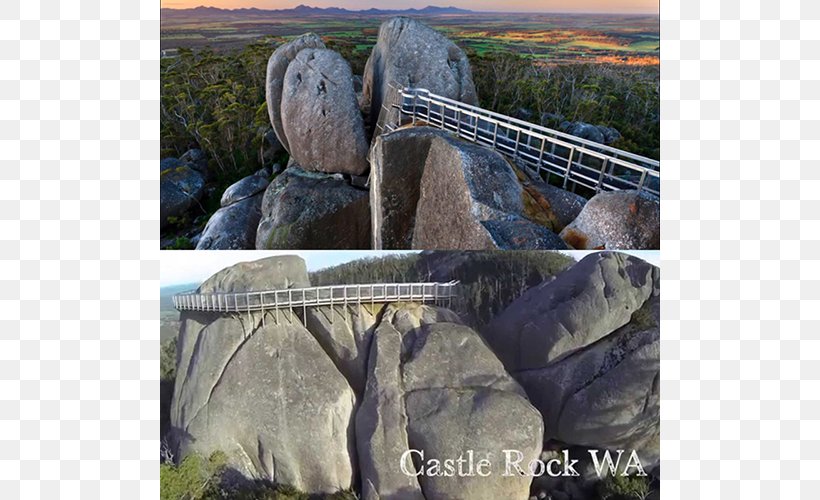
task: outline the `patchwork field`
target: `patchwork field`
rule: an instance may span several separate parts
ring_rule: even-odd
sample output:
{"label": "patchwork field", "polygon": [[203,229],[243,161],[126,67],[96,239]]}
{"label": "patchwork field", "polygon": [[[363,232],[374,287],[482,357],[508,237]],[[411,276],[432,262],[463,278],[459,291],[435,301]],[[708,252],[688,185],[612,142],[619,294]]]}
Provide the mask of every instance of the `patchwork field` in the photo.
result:
{"label": "patchwork field", "polygon": [[[424,16],[423,20],[442,32],[464,49],[480,55],[500,51],[513,52],[555,64],[583,62],[599,62],[642,65],[659,65],[659,21],[657,16],[615,15],[524,14],[472,14]],[[248,18],[226,15],[223,19],[187,17],[183,19],[164,18],[161,27],[161,48],[165,57],[176,55],[176,49],[209,47],[218,51],[242,47],[253,41],[279,41],[310,31],[338,44],[349,47],[355,52],[369,53],[376,39],[378,27],[385,19],[385,15],[373,16],[353,14],[298,17],[271,14],[270,18],[259,16]]]}

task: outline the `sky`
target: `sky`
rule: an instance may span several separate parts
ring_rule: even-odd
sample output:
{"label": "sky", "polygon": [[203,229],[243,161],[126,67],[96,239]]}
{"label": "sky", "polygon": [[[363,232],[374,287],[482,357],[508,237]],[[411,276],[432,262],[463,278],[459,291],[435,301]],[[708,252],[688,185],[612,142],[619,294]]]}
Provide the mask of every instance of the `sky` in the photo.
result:
{"label": "sky", "polygon": [[[299,255],[305,260],[309,272],[362,258],[391,254],[403,254],[417,252],[412,250],[404,251],[343,250],[329,251],[275,251],[247,250],[249,251],[167,251],[161,252],[161,286],[184,284],[198,284],[217,272],[236,263],[256,260],[277,255]],[[660,251],[625,251],[632,254],[660,267]],[[564,251],[578,260],[595,251]]]}
{"label": "sky", "polygon": [[612,13],[640,13],[659,14],[659,0],[487,0],[325,0],[161,0],[161,6],[169,8],[189,8],[202,5],[223,8],[243,8],[254,7],[262,9],[274,9],[291,8],[301,4],[317,7],[342,7],[354,10],[359,10],[371,8],[392,9],[422,8],[428,5],[443,6],[453,6],[478,11],[515,12],[589,12]]}

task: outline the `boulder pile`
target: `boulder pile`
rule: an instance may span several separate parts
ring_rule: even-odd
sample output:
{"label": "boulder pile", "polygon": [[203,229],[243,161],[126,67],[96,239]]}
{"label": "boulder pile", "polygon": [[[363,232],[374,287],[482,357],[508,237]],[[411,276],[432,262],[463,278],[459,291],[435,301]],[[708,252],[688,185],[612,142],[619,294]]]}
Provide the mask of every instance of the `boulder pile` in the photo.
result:
{"label": "boulder pile", "polygon": [[269,183],[266,177],[255,174],[244,178],[228,187],[223,194],[221,200],[221,207],[208,221],[197,243],[196,250],[217,250],[228,249],[235,250],[252,248],[255,242],[257,228],[261,215],[261,209],[263,194]]}
{"label": "boulder pile", "polygon": [[[659,202],[636,191],[598,194],[590,200],[548,184],[490,148],[465,141],[448,132],[424,126],[424,122],[403,123],[391,105],[394,90],[409,85],[469,104],[478,104],[469,61],[463,51],[441,34],[417,20],[397,16],[382,23],[362,78],[352,74],[349,64],[339,54],[327,48],[318,35],[307,33],[279,46],[269,58],[266,75],[266,103],[271,124],[259,153],[263,161],[273,161],[282,148],[291,155],[286,169],[261,170],[257,180],[242,179],[223,194],[222,208],[211,217],[202,234],[194,237],[197,249],[291,249],[508,249],[656,249],[659,245]],[[194,149],[181,158],[162,160],[162,227],[166,229],[196,206],[206,190],[207,161],[201,151]],[[614,132],[580,122],[566,125],[568,132],[595,140]],[[273,176],[263,196],[257,188]]]}
{"label": "boulder pile", "polygon": [[[218,449],[226,454],[229,467],[245,477],[290,485],[306,493],[331,493],[357,486],[365,498],[471,498],[476,499],[529,498],[531,476],[502,476],[504,464],[502,449],[520,450],[525,464],[540,456],[544,434],[542,415],[528,402],[528,397],[477,332],[463,325],[456,314],[447,309],[414,303],[394,303],[312,307],[305,312],[272,311],[233,315],[189,311],[181,313],[177,373],[171,410],[172,444],[179,460],[194,452],[207,456]],[[308,286],[309,281],[304,262],[297,257],[276,257],[235,265],[216,274],[200,285],[199,293],[284,289]],[[410,476],[401,471],[400,464],[413,473],[423,466],[408,450],[423,451],[425,460],[456,458],[471,449],[475,460],[489,459],[498,473],[487,477]]]}
{"label": "boulder pile", "polygon": [[659,269],[636,257],[610,252],[598,252],[590,255],[549,281],[528,290],[487,326],[483,334],[510,374],[521,384],[529,398],[544,417],[546,438],[580,446],[637,450],[644,466],[648,470],[659,463]]}

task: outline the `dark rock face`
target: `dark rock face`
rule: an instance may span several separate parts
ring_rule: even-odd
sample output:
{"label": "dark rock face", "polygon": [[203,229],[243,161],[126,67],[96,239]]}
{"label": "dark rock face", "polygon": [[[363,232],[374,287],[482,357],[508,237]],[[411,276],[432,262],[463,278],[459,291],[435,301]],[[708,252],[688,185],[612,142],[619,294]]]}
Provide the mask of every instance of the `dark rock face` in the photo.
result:
{"label": "dark rock face", "polygon": [[205,180],[200,173],[187,166],[182,166],[162,171],[160,178],[160,189],[161,227],[169,225],[168,217],[179,217],[185,214],[188,210],[197,205],[204,192]]}
{"label": "dark rock face", "polygon": [[227,188],[223,194],[221,200],[221,206],[226,207],[230,205],[263,192],[269,184],[266,178],[254,174],[238,181]]}
{"label": "dark rock face", "polygon": [[[261,192],[250,197],[244,198],[221,208],[209,219],[196,245],[196,250],[238,250],[254,248],[258,224],[261,217],[261,205],[263,196]],[[257,176],[251,176],[259,179]]]}
{"label": "dark rock face", "polygon": [[174,158],[166,158],[161,160],[161,172],[162,172],[184,166],[185,162],[181,161],[180,159]]}
{"label": "dark rock face", "polygon": [[660,245],[660,203],[657,198],[643,192],[631,191],[601,192],[588,201],[576,219],[559,234],[570,247],[577,249],[658,249]]}
{"label": "dark rock face", "polygon": [[[248,478],[262,478],[314,493],[331,493],[352,486],[356,470],[352,420],[355,402],[353,391],[317,342],[294,315],[274,323],[270,318],[263,324],[261,314],[230,316],[187,312],[182,314],[177,375],[171,418],[180,458],[194,452],[206,455],[218,449],[227,454],[229,465]],[[249,272],[261,264],[246,265],[222,271],[203,284],[202,290],[244,289],[308,281],[303,263],[286,258],[276,267],[271,260],[265,261],[265,277],[259,277]],[[280,274],[275,273],[278,266],[284,271]]]}
{"label": "dark rock face", "polygon": [[659,439],[659,269],[635,257],[609,252],[600,252],[588,256],[550,281],[530,289],[487,326],[484,335],[509,372],[520,382],[533,403],[544,416],[547,437],[575,445],[615,449],[637,449],[645,468],[657,464]]}
{"label": "dark rock face", "polygon": [[439,95],[471,104],[477,104],[477,98],[468,60],[463,51],[445,37],[419,21],[403,17],[397,17],[384,22],[380,27],[377,42],[366,64],[363,79],[362,109],[369,114],[368,125],[375,126],[376,134],[385,123],[396,121],[395,111],[382,113],[382,105],[387,97],[389,84],[427,89]]}
{"label": "dark rock face", "polygon": [[200,172],[207,179],[209,175],[207,155],[201,149],[190,149],[180,157],[180,161],[181,161],[187,164],[192,168]]}
{"label": "dark rock face", "polygon": [[274,180],[266,190],[262,204],[262,218],[259,224],[256,240],[256,249],[347,249],[368,248],[370,239],[370,218],[366,191],[352,187],[339,177],[306,172],[300,168],[292,166]]}
{"label": "dark rock face", "polygon": [[196,250],[253,249],[255,245],[256,234],[261,214],[261,205],[264,191],[268,184],[267,178],[255,174],[244,178],[228,187],[223,194],[221,200],[222,207],[210,218],[196,244]]}
{"label": "dark rock face", "polygon": [[484,221],[480,222],[487,234],[488,240],[486,248],[509,250],[524,250],[547,249],[552,250],[567,249],[566,243],[556,234],[544,227],[522,218],[510,218]]}
{"label": "dark rock face", "polygon": [[267,107],[271,124],[280,143],[287,151],[292,152],[283,129],[281,116],[281,104],[284,78],[289,64],[301,50],[308,48],[326,48],[319,35],[308,33],[279,46],[273,53],[269,59],[266,72],[266,97]]}
{"label": "dark rock face", "polygon": [[602,144],[610,144],[621,138],[620,132],[616,129],[609,127],[594,125],[582,122],[577,122],[563,121],[560,126],[561,130],[569,134],[594,142]]}
{"label": "dark rock face", "polygon": [[281,107],[282,124],[292,155],[303,169],[324,172],[336,172],[359,175],[367,170],[367,153],[369,146],[353,88],[352,75],[348,63],[336,52],[323,49],[305,49],[300,51],[288,67],[284,80]]}
{"label": "dark rock face", "polygon": [[419,199],[421,179],[433,137],[447,138],[446,132],[424,127],[402,129],[376,138],[370,154],[371,169],[370,188],[370,200],[374,249],[411,249],[416,208]]}

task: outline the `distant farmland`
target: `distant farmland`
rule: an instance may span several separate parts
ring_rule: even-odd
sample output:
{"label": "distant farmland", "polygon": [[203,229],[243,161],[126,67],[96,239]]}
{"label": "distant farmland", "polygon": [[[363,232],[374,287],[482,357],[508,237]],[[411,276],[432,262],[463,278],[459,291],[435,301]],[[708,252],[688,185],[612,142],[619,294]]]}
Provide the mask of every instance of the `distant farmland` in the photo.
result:
{"label": "distant farmland", "polygon": [[[498,51],[513,52],[553,64],[585,62],[600,62],[639,65],[659,65],[659,20],[657,16],[616,15],[520,14],[464,14],[460,15],[424,16],[423,20],[442,32],[465,50],[481,55]],[[273,43],[311,31],[340,46],[346,46],[366,57],[375,42],[378,28],[387,16],[345,15],[315,15],[302,17],[271,15],[270,19],[262,17],[227,16],[223,19],[205,18],[163,19],[161,26],[161,47],[164,56],[173,55],[178,48],[211,48],[218,51],[241,48],[251,42],[268,40]]]}

